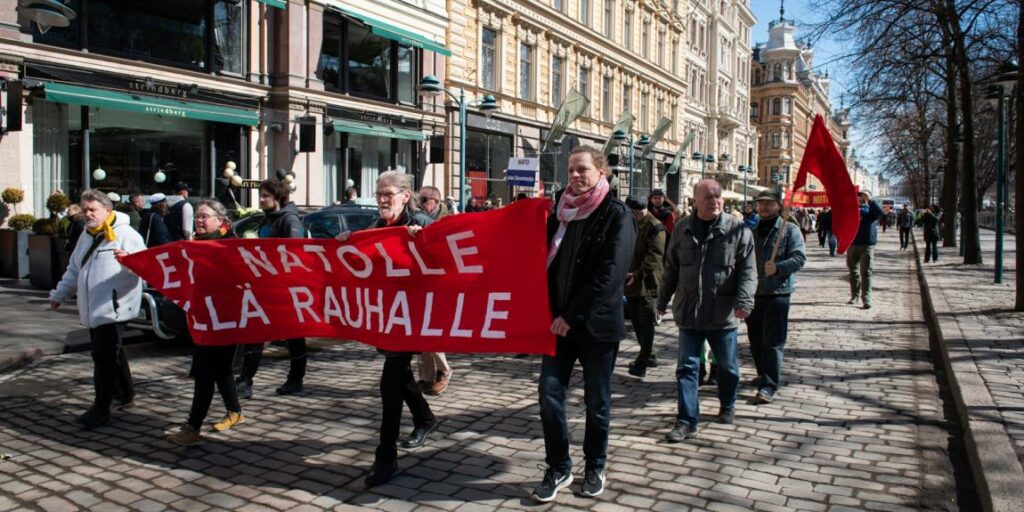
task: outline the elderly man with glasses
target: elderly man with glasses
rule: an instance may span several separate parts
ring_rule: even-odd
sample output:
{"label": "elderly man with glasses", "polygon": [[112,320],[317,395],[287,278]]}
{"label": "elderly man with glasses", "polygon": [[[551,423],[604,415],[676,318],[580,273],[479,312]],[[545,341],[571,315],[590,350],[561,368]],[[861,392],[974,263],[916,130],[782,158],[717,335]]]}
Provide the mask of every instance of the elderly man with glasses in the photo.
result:
{"label": "elderly man with glasses", "polygon": [[441,192],[438,188],[431,186],[423,186],[419,192],[419,200],[420,206],[423,212],[430,216],[433,220],[437,220],[449,214],[448,206],[442,200]]}

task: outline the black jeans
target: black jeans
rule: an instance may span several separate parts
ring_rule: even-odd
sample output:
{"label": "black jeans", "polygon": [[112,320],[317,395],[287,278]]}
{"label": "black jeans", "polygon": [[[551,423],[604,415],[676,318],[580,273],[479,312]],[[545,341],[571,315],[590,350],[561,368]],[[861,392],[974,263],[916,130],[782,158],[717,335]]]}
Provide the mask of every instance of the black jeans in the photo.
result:
{"label": "black jeans", "polygon": [[912,228],[908,228],[900,227],[900,245],[901,249],[906,249],[909,245],[912,234]]}
{"label": "black jeans", "polygon": [[[302,338],[286,340],[290,358],[290,366],[287,381],[292,382],[302,383],[306,372],[307,356],[306,340]],[[242,369],[238,379],[241,382],[245,382],[251,385],[260,365],[265,344],[249,344],[244,348]]]}
{"label": "black jeans", "polygon": [[827,231],[822,229],[818,229],[817,233],[818,235],[819,247],[825,247],[828,232]]}
{"label": "black jeans", "polygon": [[926,245],[925,252],[925,261],[926,263],[930,261],[937,262],[938,260],[938,246],[939,240],[930,240],[926,238],[925,241]]}
{"label": "black jeans", "polygon": [[637,337],[640,348],[640,352],[637,358],[637,363],[644,363],[650,360],[657,360],[657,356],[653,351],[653,346],[655,331],[656,303],[656,297],[627,297],[627,308],[629,317]]}
{"label": "black jeans", "polygon": [[193,376],[195,380],[193,400],[188,422],[196,431],[200,431],[203,422],[207,415],[212,402],[215,386],[219,391],[227,411],[242,412],[231,367],[235,352],[237,346],[197,346],[193,358]]}
{"label": "black jeans", "polygon": [[126,323],[112,323],[89,329],[91,345],[91,353],[94,364],[94,379],[95,395],[93,407],[102,412],[108,412],[115,395],[126,401],[134,397],[134,385],[127,358],[123,348],[123,337]]}
{"label": "black jeans", "polygon": [[437,421],[415,380],[411,367],[412,353],[400,353],[396,354],[387,354],[380,379],[380,392],[382,404],[382,418],[379,438],[380,442],[375,455],[375,464],[393,464],[397,458],[397,443],[400,431],[403,402],[409,407],[415,427],[424,427],[432,425]]}
{"label": "black jeans", "polygon": [[558,338],[555,357],[543,355],[539,385],[539,397],[541,417],[545,440],[546,462],[549,467],[561,472],[571,470],[572,464],[569,448],[570,434],[566,419],[565,402],[567,389],[577,358],[583,368],[584,386],[584,401],[586,405],[586,422],[583,448],[587,469],[604,469],[606,461],[611,409],[611,378],[620,343],[574,343]]}
{"label": "black jeans", "polygon": [[786,342],[788,329],[788,315],[790,307],[790,295],[782,296],[755,296],[755,307],[746,321],[750,343],[752,356],[760,382],[760,389],[766,388],[776,393],[781,383],[781,370],[784,347]]}

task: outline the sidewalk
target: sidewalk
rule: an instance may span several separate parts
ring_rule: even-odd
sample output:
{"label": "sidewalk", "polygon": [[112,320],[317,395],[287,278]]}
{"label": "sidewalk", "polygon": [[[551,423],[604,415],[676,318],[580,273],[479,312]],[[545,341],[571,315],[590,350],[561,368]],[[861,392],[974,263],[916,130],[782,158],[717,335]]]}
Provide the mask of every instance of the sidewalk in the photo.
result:
{"label": "sidewalk", "polygon": [[0,373],[45,356],[84,350],[88,350],[89,340],[88,332],[80,323],[77,309],[73,303],[67,304],[55,311],[48,310],[48,291],[30,287],[28,280],[0,279]]}
{"label": "sidewalk", "polygon": [[1024,509],[1024,469],[1024,356],[1024,312],[1014,312],[1015,238],[1008,234],[1005,241],[1005,269],[1002,284],[994,285],[994,231],[982,230],[983,265],[963,265],[956,248],[940,248],[939,264],[923,262],[923,240],[916,240],[926,312],[935,329],[965,435],[970,465],[982,504],[986,510],[1017,511]]}

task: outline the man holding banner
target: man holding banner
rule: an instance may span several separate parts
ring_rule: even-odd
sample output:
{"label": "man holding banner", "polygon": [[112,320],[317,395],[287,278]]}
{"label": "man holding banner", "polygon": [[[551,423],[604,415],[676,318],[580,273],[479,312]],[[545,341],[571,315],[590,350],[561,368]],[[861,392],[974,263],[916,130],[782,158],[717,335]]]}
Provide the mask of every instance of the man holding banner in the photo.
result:
{"label": "man holding banner", "polygon": [[611,410],[611,378],[620,342],[625,336],[622,300],[626,275],[634,249],[637,229],[635,220],[625,205],[612,195],[606,175],[610,172],[603,152],[587,146],[579,146],[571,152],[568,164],[569,187],[557,198],[555,212],[548,220],[548,247],[547,266],[550,306],[554,319],[550,329],[557,337],[556,354],[543,356],[539,386],[539,399],[545,442],[547,469],[542,481],[533,491],[534,498],[541,502],[552,502],[560,491],[573,481],[569,451],[570,434],[566,418],[565,403],[566,391],[577,359],[584,369],[584,400],[586,404],[586,422],[584,442],[585,478],[581,491],[584,496],[596,497],[604,491],[605,469]]}

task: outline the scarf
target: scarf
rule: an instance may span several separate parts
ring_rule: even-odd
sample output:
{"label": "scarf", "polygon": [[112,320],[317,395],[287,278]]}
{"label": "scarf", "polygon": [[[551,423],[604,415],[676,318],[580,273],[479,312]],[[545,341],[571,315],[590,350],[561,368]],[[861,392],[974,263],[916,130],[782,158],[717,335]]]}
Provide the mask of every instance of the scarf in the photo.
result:
{"label": "scarf", "polygon": [[104,222],[98,225],[94,228],[87,228],[88,233],[93,236],[95,236],[102,232],[108,242],[117,239],[113,228],[113,224],[116,218],[115,212],[111,212]]}
{"label": "scarf", "polygon": [[194,236],[194,240],[214,240],[222,238],[228,233],[228,227],[226,224],[221,226],[218,230],[208,233],[202,235],[196,234]]}
{"label": "scarf", "polygon": [[570,188],[562,195],[556,209],[556,216],[560,223],[558,228],[550,244],[547,259],[547,266],[550,267],[559,249],[566,232],[568,224],[571,222],[588,218],[604,200],[610,189],[608,181],[602,177],[594,188],[580,195],[574,194]]}

